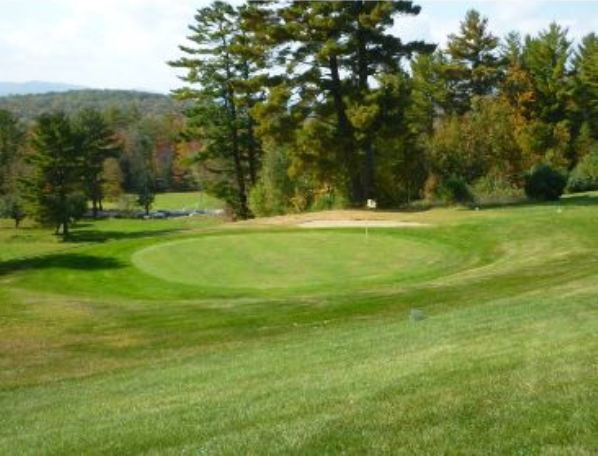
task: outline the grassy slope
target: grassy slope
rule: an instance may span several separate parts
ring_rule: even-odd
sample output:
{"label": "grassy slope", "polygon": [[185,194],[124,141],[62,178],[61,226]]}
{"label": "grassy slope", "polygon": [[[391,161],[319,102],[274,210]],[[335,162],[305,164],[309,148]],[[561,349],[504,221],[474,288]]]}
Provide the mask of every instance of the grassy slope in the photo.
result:
{"label": "grassy slope", "polygon": [[[598,196],[570,198],[559,211],[555,205],[525,206],[476,212],[460,210],[413,214],[408,217],[437,224],[429,229],[377,231],[396,238],[396,246],[421,244],[437,248],[437,272],[403,281],[389,275],[372,282],[335,285],[325,281],[308,289],[270,290],[250,285],[250,271],[244,270],[246,289],[233,291],[161,280],[136,268],[132,257],[159,243],[194,238],[200,243],[246,233],[249,251],[272,235],[273,247],[286,236],[284,227],[220,229],[213,220],[135,221],[104,221],[80,229],[76,243],[58,244],[41,231],[0,229],[3,248],[0,266],[0,442],[0,453],[113,453],[154,452],[273,453],[375,452],[592,454],[598,451],[596,428],[596,365],[598,318]],[[423,309],[428,318],[412,323],[407,316],[413,307]],[[320,273],[334,275],[335,262],[323,262]],[[336,229],[313,233],[333,239]],[[36,245],[47,254],[32,258]],[[331,254],[329,249],[315,249],[316,255]]]}

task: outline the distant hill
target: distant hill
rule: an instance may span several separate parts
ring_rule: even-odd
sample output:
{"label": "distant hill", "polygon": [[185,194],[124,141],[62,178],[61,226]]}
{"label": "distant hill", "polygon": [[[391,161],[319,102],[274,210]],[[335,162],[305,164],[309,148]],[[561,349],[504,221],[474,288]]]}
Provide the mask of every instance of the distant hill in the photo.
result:
{"label": "distant hill", "polygon": [[71,84],[57,83],[42,81],[29,81],[21,83],[9,82],[0,82],[0,96],[17,95],[38,94],[52,92],[61,92],[85,89],[85,87]]}
{"label": "distant hill", "polygon": [[146,92],[119,90],[100,90],[85,89],[58,93],[52,93],[8,96],[0,97],[0,109],[11,111],[26,121],[30,121],[42,113],[60,110],[67,113],[72,113],[88,107],[93,107],[102,111],[110,109],[116,109],[128,112],[137,111],[144,116],[151,115],[162,115],[181,112],[182,105],[166,95]]}

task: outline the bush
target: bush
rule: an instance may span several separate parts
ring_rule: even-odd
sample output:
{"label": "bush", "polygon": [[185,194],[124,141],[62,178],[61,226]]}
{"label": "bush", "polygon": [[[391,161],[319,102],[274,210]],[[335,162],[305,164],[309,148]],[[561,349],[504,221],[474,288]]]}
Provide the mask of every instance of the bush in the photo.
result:
{"label": "bush", "polygon": [[118,201],[117,207],[119,212],[124,215],[131,215],[135,213],[137,209],[137,199],[135,195],[129,194],[122,194]]}
{"label": "bush", "polygon": [[75,221],[79,220],[83,217],[87,210],[87,197],[81,192],[74,192],[67,195],[66,200],[67,210],[71,221]]}
{"label": "bush", "polygon": [[12,219],[15,223],[15,227],[19,227],[21,221],[26,217],[25,206],[23,201],[21,197],[17,195],[13,194],[8,194],[0,199],[0,217],[4,217]]}
{"label": "bush", "polygon": [[249,195],[249,206],[253,214],[257,216],[265,216],[280,215],[289,212],[291,205],[291,201],[295,188],[295,184],[290,178],[288,174],[288,170],[290,162],[285,150],[271,146],[266,148],[262,161],[262,169],[257,183],[251,191]]}
{"label": "bush", "polygon": [[506,204],[516,202],[524,199],[524,195],[523,190],[507,180],[504,177],[488,175],[481,178],[474,183],[473,187],[473,191],[476,201],[480,204]]}
{"label": "bush", "polygon": [[444,204],[467,204],[474,201],[474,197],[467,183],[461,178],[453,176],[446,179],[441,182],[437,189],[437,196]]}
{"label": "bush", "polygon": [[563,193],[568,180],[563,174],[547,165],[543,164],[535,167],[525,176],[525,194],[531,199],[543,201],[551,201],[558,200]]}
{"label": "bush", "polygon": [[571,173],[568,184],[568,191],[573,192],[583,192],[587,191],[598,190],[598,146],[589,154],[582,158],[582,159],[577,165]]}
{"label": "bush", "polygon": [[317,211],[338,209],[342,209],[348,207],[348,203],[345,197],[337,193],[333,190],[329,190],[329,191],[319,194],[315,197],[313,202],[311,206],[310,205],[310,210]]}

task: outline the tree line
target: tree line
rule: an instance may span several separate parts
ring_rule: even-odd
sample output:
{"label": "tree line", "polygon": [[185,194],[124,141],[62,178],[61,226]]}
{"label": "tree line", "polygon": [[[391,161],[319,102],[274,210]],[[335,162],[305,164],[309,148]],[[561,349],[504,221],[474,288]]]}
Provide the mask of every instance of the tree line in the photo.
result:
{"label": "tree line", "polygon": [[62,111],[54,111],[38,115],[33,122],[29,122],[6,110],[0,110],[0,215],[12,218],[17,226],[27,214],[42,224],[54,226],[57,232],[67,238],[71,223],[80,218],[90,209],[90,215],[95,217],[102,211],[105,199],[116,201],[122,197],[128,211],[134,202],[148,213],[156,192],[172,190],[197,190],[197,178],[193,171],[191,145],[178,141],[183,121],[179,114],[172,113],[161,116],[142,113],[125,105],[121,108],[112,106],[104,111],[90,107],[68,114]]}
{"label": "tree line", "polygon": [[113,90],[81,89],[64,92],[55,92],[39,94],[15,95],[0,96],[0,109],[10,111],[26,123],[31,123],[40,115],[48,112],[61,111],[67,114],[75,114],[84,109],[91,108],[96,109],[104,113],[116,110],[125,111],[130,115],[157,116],[163,116],[182,112],[185,107],[168,96],[156,93],[124,90]]}
{"label": "tree line", "polygon": [[362,206],[367,198],[376,198],[383,207],[396,207],[421,198],[465,201],[473,191],[508,192],[530,187],[530,195],[546,196],[532,188],[546,177],[560,187],[569,172],[586,189],[598,185],[595,168],[598,132],[598,38],[592,33],[574,46],[566,29],[554,23],[536,35],[522,37],[515,31],[502,38],[491,33],[487,19],[474,10],[469,11],[457,31],[449,36],[445,48],[422,41],[405,42],[394,30],[396,19],[419,14],[421,8],[409,1],[251,2],[238,6],[218,1],[198,10],[190,27],[189,41],[180,47],[183,57],[169,64],[184,71],[185,87],[174,91],[175,97],[188,103],[184,133],[187,138],[200,140],[197,156],[206,190],[227,201],[240,218],[337,206]]}
{"label": "tree line", "polygon": [[[116,199],[125,192],[137,194],[136,202],[148,212],[157,191],[203,189],[226,202],[238,218],[335,207],[362,207],[367,199],[376,199],[381,207],[399,207],[417,200],[467,202],[482,195],[509,195],[524,192],[535,198],[558,198],[566,184],[572,192],[598,189],[598,38],[593,32],[574,45],[565,28],[553,23],[536,35],[498,37],[491,32],[488,20],[472,9],[442,48],[433,43],[401,40],[399,19],[420,14],[421,8],[409,1],[251,2],[239,6],[217,1],[196,12],[188,43],[180,47],[183,56],[169,65],[183,70],[184,87],[172,92],[177,103],[161,96],[122,92],[114,94],[120,104],[101,102],[103,92],[86,91],[44,96],[6,98],[12,111],[0,109],[0,211],[19,223],[26,213],[67,235],[70,222],[84,213],[89,202],[94,215],[103,209],[104,199]],[[44,114],[45,101],[57,102]]]}

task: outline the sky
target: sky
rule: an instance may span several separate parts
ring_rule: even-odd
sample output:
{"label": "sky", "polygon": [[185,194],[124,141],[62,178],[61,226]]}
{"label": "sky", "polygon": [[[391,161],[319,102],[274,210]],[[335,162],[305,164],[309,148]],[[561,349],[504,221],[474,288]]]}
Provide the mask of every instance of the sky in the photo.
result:
{"label": "sky", "polygon": [[[178,45],[185,42],[189,25],[196,9],[209,4],[209,0],[0,0],[0,81],[21,82],[33,80],[68,83],[96,88],[136,89],[166,93],[182,84],[177,78],[177,71],[164,63],[180,56]],[[474,8],[489,18],[490,30],[501,37],[511,30],[533,34],[545,28],[552,20],[569,28],[571,38],[576,40],[590,32],[598,32],[598,0],[496,0],[421,0],[414,2],[423,8],[418,17],[400,17],[394,25],[398,35],[405,40],[418,39],[444,44],[449,33],[458,31],[459,24],[468,9]]]}

